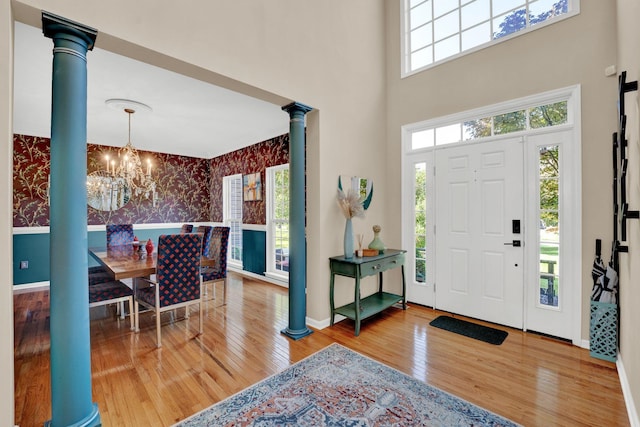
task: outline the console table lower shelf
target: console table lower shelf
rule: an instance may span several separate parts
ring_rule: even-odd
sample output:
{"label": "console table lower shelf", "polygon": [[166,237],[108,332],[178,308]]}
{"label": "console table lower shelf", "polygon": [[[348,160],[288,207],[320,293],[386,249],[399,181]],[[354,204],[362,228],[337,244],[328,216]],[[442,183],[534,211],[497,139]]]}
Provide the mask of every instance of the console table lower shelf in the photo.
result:
{"label": "console table lower shelf", "polygon": [[[406,285],[404,271],[405,250],[386,249],[385,253],[372,257],[360,257],[346,258],[342,256],[330,257],[330,264],[331,273],[330,286],[331,327],[334,323],[335,314],[338,314],[355,321],[355,335],[359,336],[361,321],[399,303],[406,309]],[[336,275],[350,277],[355,279],[354,302],[336,308],[334,302],[334,287]],[[383,291],[383,272],[400,266],[402,277],[402,295],[396,294]],[[378,275],[378,291],[364,298],[360,297],[360,284],[361,278],[373,275]]]}
{"label": "console table lower shelf", "polygon": [[[360,321],[378,313],[394,305],[394,304],[403,302],[403,296],[395,294],[383,292],[384,293],[376,293],[360,300]],[[339,314],[352,320],[356,320],[356,302],[334,309],[334,314]]]}

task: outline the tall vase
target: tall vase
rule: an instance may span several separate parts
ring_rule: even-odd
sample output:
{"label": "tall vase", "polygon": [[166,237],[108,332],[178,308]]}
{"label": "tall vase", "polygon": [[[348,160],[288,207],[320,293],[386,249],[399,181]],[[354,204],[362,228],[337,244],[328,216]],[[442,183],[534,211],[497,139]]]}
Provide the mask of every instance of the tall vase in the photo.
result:
{"label": "tall vase", "polygon": [[353,258],[354,254],[354,238],[351,218],[346,219],[344,238],[344,257],[347,259]]}

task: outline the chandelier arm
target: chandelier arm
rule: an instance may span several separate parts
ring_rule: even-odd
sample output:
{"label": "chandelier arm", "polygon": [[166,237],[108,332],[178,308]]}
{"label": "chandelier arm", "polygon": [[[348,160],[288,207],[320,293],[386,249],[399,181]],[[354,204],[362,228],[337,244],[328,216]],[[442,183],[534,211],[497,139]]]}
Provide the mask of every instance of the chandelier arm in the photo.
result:
{"label": "chandelier arm", "polygon": [[106,185],[100,186],[103,190],[98,189],[95,185],[88,185],[88,192],[90,197],[102,197],[104,194],[104,188],[113,188],[117,187],[121,188],[120,194],[139,195],[144,195],[147,199],[151,198],[153,202],[153,206],[156,206],[156,184],[151,175],[151,162],[149,158],[147,161],[147,169],[146,174],[143,170],[139,154],[131,142],[131,115],[136,111],[131,108],[123,108],[128,115],[128,143],[118,151],[119,163],[116,168],[115,161],[112,161],[112,171],[109,170],[109,156],[106,156],[107,162],[107,169],[105,174],[103,171],[96,171],[101,175],[101,179],[109,181],[110,185]]}

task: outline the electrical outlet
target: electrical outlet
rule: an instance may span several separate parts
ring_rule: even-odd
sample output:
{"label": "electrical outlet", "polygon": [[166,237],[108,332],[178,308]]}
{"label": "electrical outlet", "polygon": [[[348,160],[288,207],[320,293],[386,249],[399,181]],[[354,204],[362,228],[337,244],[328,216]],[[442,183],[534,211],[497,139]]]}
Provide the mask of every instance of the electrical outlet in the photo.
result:
{"label": "electrical outlet", "polygon": [[28,260],[23,260],[21,261],[20,262],[20,269],[27,269],[29,268],[29,264]]}

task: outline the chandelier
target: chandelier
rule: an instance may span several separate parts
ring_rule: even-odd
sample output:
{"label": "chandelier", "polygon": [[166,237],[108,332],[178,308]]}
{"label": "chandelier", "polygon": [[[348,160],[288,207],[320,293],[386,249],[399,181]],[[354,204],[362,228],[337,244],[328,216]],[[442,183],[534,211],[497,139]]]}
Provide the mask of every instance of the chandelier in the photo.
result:
{"label": "chandelier", "polygon": [[151,200],[155,208],[157,199],[156,184],[151,175],[152,169],[151,159],[147,158],[144,166],[136,149],[131,142],[131,117],[136,111],[132,108],[124,108],[124,112],[128,114],[128,141],[126,145],[118,150],[117,155],[112,158],[109,154],[105,155],[106,170],[99,170],[90,174],[87,180],[88,204],[96,209],[109,211],[116,210],[122,207],[134,196],[142,196]]}

